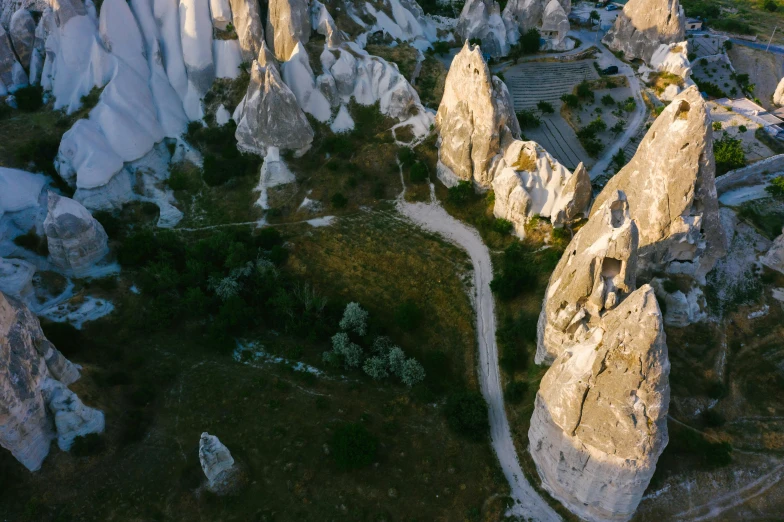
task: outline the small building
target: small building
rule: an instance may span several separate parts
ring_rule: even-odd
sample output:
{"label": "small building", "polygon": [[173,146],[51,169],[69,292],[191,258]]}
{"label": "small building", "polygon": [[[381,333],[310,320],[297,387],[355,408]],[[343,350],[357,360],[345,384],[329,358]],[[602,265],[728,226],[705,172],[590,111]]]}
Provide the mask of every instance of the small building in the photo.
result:
{"label": "small building", "polygon": [[686,31],[697,31],[702,30],[703,24],[701,20],[694,18],[687,18],[686,23]]}

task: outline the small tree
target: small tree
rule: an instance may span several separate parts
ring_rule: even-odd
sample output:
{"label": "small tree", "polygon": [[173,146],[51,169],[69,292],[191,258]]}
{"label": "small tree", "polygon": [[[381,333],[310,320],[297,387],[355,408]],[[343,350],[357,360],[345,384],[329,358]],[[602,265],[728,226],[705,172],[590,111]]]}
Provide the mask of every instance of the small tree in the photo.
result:
{"label": "small tree", "polygon": [[712,123],[712,127],[713,131],[718,132],[719,132],[722,130],[722,126],[721,122],[715,121]]}
{"label": "small tree", "polygon": [[779,176],[771,180],[770,186],[766,187],[766,191],[774,197],[778,199],[784,199],[784,176]]}
{"label": "small tree", "polygon": [[356,344],[351,342],[348,336],[345,332],[339,332],[332,337],[333,352],[338,355],[342,356],[345,366],[350,367],[358,367],[362,361],[363,353],[362,348]]}
{"label": "small tree", "polygon": [[406,360],[405,354],[401,348],[396,346],[390,350],[388,354],[389,368],[392,373],[400,377],[402,375]]}
{"label": "small tree", "polygon": [[388,377],[389,373],[388,369],[389,367],[389,359],[381,356],[374,356],[365,360],[363,367],[365,373],[375,380],[380,380]]}
{"label": "small tree", "polygon": [[364,336],[367,330],[367,321],[369,313],[365,310],[356,302],[351,302],[346,307],[342,318],[339,324],[340,328],[345,331],[350,331],[356,333],[357,335]]}
{"label": "small tree", "polygon": [[611,106],[615,104],[615,101],[611,94],[605,94],[601,99],[601,103],[606,106]]}
{"label": "small tree", "polygon": [[537,104],[537,108],[544,114],[553,114],[555,111],[553,106],[551,103],[544,101],[539,101]]}
{"label": "small tree", "polygon": [[532,54],[538,52],[540,47],[541,41],[541,36],[539,32],[536,28],[532,28],[522,35],[520,39],[520,43],[521,49],[524,54]]}
{"label": "small tree", "polygon": [[592,25],[595,23],[599,23],[601,19],[601,17],[598,11],[596,10],[592,10],[589,15],[589,19]]}
{"label": "small tree", "polygon": [[426,375],[424,369],[420,363],[413,358],[409,358],[405,362],[402,367],[400,378],[405,385],[410,388],[424,379]]}
{"label": "small tree", "polygon": [[745,152],[743,150],[741,140],[725,135],[724,137],[714,142],[714,153],[716,162],[717,174],[721,175],[738,168],[745,166],[746,162]]}

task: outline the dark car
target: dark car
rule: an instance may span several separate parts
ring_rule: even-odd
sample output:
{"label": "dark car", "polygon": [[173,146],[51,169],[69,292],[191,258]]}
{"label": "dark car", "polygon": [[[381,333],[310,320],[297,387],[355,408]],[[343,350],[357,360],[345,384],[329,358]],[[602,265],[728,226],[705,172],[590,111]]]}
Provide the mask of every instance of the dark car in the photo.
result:
{"label": "dark car", "polygon": [[602,75],[612,75],[617,74],[619,73],[619,69],[618,67],[613,65],[604,69],[601,71]]}
{"label": "dark car", "polygon": [[618,5],[612,4],[606,7],[606,11],[614,11],[619,9]]}

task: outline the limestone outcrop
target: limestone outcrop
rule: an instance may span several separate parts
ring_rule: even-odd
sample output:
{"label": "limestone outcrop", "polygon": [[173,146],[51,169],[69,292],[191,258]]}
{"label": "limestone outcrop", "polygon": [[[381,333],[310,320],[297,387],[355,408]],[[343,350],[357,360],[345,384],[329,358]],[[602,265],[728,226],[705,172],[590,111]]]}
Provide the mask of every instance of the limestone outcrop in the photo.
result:
{"label": "limestone outcrop", "polygon": [[516,236],[525,237],[525,224],[535,215],[551,219],[554,226],[561,227],[587,215],[592,193],[590,178],[582,163],[572,173],[548,153],[543,147],[532,141],[525,142],[516,140],[505,151],[503,162],[506,165],[494,179],[492,185],[495,195],[494,216],[513,222]]}
{"label": "limestone outcrop", "polygon": [[257,57],[261,49],[261,45],[264,40],[264,36],[263,21],[261,15],[259,2],[255,0],[230,0],[233,24],[237,34],[242,54],[243,61],[250,62]]}
{"label": "limestone outcrop", "polygon": [[778,236],[771,246],[767,253],[760,259],[761,263],[771,269],[784,274],[784,228],[782,231],[782,235]]}
{"label": "limestone outcrop", "polygon": [[668,442],[667,417],[669,402],[669,361],[661,314],[652,287],[645,285],[631,294],[616,308],[607,312],[582,341],[571,346],[559,355],[544,377],[537,394],[529,431],[530,451],[545,489],[580,518],[592,522],[629,520],[633,515],[654,472],[658,458]]}
{"label": "limestone outcrop", "polygon": [[0,401],[0,445],[10,451],[19,462],[32,471],[38,470],[49,451],[51,441],[56,438],[61,449],[68,450],[76,436],[100,432],[104,430],[104,418],[101,412],[85,406],[66,386],[80,378],[78,368],[65,358],[44,336],[37,318],[19,301],[0,292]]}
{"label": "limestone outcrop", "polygon": [[215,436],[205,432],[201,434],[199,449],[199,458],[202,469],[208,481],[207,488],[218,494],[227,492],[232,486],[238,472],[238,468],[228,448]]}
{"label": "limestone outcrop", "polygon": [[304,44],[308,42],[311,30],[309,5],[307,0],[270,0],[267,13],[266,30],[267,44],[277,59],[283,62],[288,60],[298,43]]}
{"label": "limestone outcrop", "polygon": [[66,272],[77,276],[86,274],[93,265],[108,253],[107,236],[102,226],[83,205],[71,199],[49,192],[48,214],[44,223],[44,228],[47,239],[51,262]]}
{"label": "limestone outcrop", "polygon": [[472,181],[481,187],[489,188],[499,163],[503,158],[502,153],[521,133],[508,90],[503,82],[496,77],[492,77],[478,46],[474,47],[466,42],[463,48],[453,60],[446,79],[444,94],[436,116],[435,124],[440,140],[438,171],[439,178],[448,186],[456,185],[459,180]]}
{"label": "limestone outcrop", "polygon": [[681,42],[685,41],[685,14],[678,0],[629,0],[612,27],[602,40],[612,51],[622,51],[628,60],[638,58],[649,64],[653,55],[661,45]]}
{"label": "limestone outcrop", "polygon": [[510,45],[507,39],[507,31],[502,18],[499,4],[494,0],[467,0],[461,12],[456,28],[456,32],[463,41],[480,38],[482,51],[493,57],[499,57],[507,55],[510,49]]}
{"label": "limestone outcrop", "polygon": [[308,148],[312,141],[314,133],[294,94],[282,80],[276,67],[262,56],[260,61],[254,61],[251,67],[251,76],[246,95],[241,103],[235,116],[237,127],[235,134],[240,149],[266,156],[269,147],[298,150]]}
{"label": "limestone outcrop", "polygon": [[29,69],[33,46],[34,45],[36,25],[32,15],[27,9],[20,9],[15,12],[11,18],[9,26],[9,34],[14,50],[19,61],[23,68]]}
{"label": "limestone outcrop", "polygon": [[624,193],[616,191],[602,205],[582,228],[575,235],[551,276],[539,317],[537,350],[535,360],[537,364],[550,363],[572,346],[585,342],[600,327],[603,315],[616,307],[630,294],[634,291],[639,237],[637,226],[631,218],[629,204]]}
{"label": "limestone outcrop", "polygon": [[628,201],[629,211],[639,230],[638,269],[646,272],[659,271],[671,274],[685,274],[704,284],[706,275],[725,253],[725,238],[719,215],[715,179],[715,163],[713,152],[711,122],[708,109],[697,88],[692,86],[678,95],[653,123],[632,160],[610,180],[596,199],[592,213],[600,212],[604,203],[619,191],[623,191]]}

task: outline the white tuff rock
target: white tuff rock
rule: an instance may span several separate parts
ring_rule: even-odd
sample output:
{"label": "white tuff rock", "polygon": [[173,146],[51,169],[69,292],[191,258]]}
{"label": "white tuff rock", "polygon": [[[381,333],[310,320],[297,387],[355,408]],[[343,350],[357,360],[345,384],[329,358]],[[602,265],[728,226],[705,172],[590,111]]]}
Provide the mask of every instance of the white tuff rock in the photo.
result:
{"label": "white tuff rock", "polygon": [[495,171],[503,158],[502,153],[520,134],[520,129],[507,88],[501,80],[491,75],[478,46],[473,48],[466,42],[462,50],[454,58],[446,79],[444,94],[434,122],[440,139],[439,154],[439,177],[448,187],[462,180],[472,181],[481,187],[489,188]]}
{"label": "white tuff rock", "polygon": [[554,226],[563,226],[587,215],[592,192],[590,178],[582,163],[572,173],[548,153],[543,147],[532,141],[525,142],[516,140],[506,149],[503,162],[504,166],[491,184],[495,194],[494,213],[496,217],[506,219],[514,224],[516,234],[521,237],[525,237],[525,225],[534,215],[549,218]]}
{"label": "white tuff rock", "polygon": [[243,61],[250,62],[258,56],[261,49],[261,45],[264,40],[264,32],[258,0],[230,0],[233,22],[239,41],[240,46],[242,53]]}
{"label": "white tuff rock", "polygon": [[199,458],[202,469],[208,481],[208,489],[216,493],[226,492],[235,477],[238,470],[233,457],[227,447],[221,443],[218,437],[205,432],[201,434],[199,449]]}
{"label": "white tuff rock", "polygon": [[36,24],[31,13],[26,9],[19,9],[12,15],[9,27],[9,35],[18,59],[21,64],[25,69],[29,69],[30,63],[35,37]]}
{"label": "white tuff rock", "polygon": [[270,0],[267,13],[266,36],[267,44],[279,61],[288,61],[298,43],[306,44],[309,40],[311,30],[310,19],[310,12],[307,0]]}
{"label": "white tuff rock", "polygon": [[699,284],[704,284],[705,276],[725,253],[725,238],[719,215],[715,179],[715,162],[713,152],[711,122],[707,106],[696,87],[690,87],[677,96],[652,125],[631,161],[609,181],[594,203],[592,214],[601,209],[604,202],[613,197],[619,190],[624,192],[628,201],[631,216],[640,231],[638,269],[645,271],[661,271],[692,276]]}
{"label": "white tuff rock", "polygon": [[79,276],[88,272],[91,267],[108,253],[107,236],[102,226],[89,212],[84,206],[76,201],[50,192],[48,204],[48,214],[44,223],[51,261],[68,273]]}
{"label": "white tuff rock", "polygon": [[535,360],[537,364],[550,363],[571,346],[586,341],[601,323],[603,314],[613,309],[635,289],[635,279],[639,233],[636,225],[629,216],[629,204],[623,192],[615,191],[575,235],[551,276],[543,303],[538,326],[538,342]]}
{"label": "white tuff rock", "polygon": [[229,0],[210,0],[209,3],[212,22],[214,27],[221,31],[225,31],[232,22],[231,6],[230,5]]}
{"label": "white tuff rock", "polygon": [[465,41],[472,39],[480,39],[483,50],[492,57],[499,57],[507,55],[511,47],[507,39],[507,30],[501,15],[499,3],[494,0],[467,0],[461,12],[456,28],[456,33]]}
{"label": "white tuff rock", "polygon": [[650,65],[652,57],[662,44],[668,44],[681,42],[685,41],[685,14],[678,0],[629,0],[611,28],[602,40],[612,51],[622,51],[627,59],[641,59]]}
{"label": "white tuff rock", "polygon": [[652,287],[645,285],[630,295],[616,308],[606,313],[585,339],[562,352],[545,375],[537,394],[529,431],[530,451],[545,489],[580,518],[592,522],[629,520],[633,515],[654,472],[658,458],[668,442],[667,417],[669,402],[669,361],[660,311]]}
{"label": "white tuff rock", "polygon": [[776,105],[784,105],[784,78],[782,78],[777,86],[773,96],[773,100]]}
{"label": "white tuff rock", "polygon": [[78,369],[59,352],[44,336],[37,318],[19,301],[0,293],[0,410],[0,445],[9,450],[19,462],[32,471],[38,470],[49,451],[51,441],[56,438],[61,449],[68,450],[75,436],[101,432],[104,428],[104,420],[101,412],[85,406],[65,387],[79,379]]}

